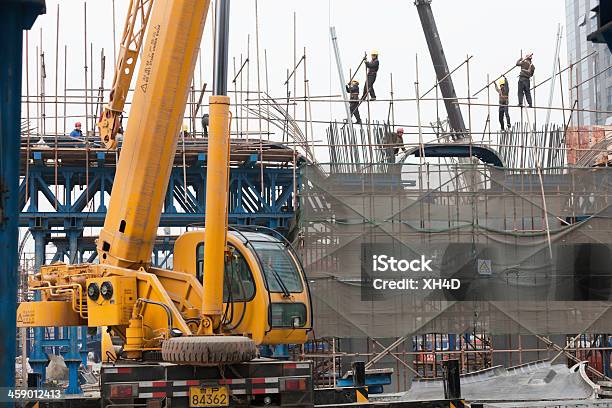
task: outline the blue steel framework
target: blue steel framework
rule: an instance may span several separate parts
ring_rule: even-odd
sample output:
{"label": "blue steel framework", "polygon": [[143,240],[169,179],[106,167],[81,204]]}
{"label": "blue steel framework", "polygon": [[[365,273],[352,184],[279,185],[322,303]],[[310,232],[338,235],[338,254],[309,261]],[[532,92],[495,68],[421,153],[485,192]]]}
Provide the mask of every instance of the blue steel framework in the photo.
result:
{"label": "blue steel framework", "polygon": [[86,365],[88,352],[87,343],[87,327],[42,328],[34,328],[34,341],[30,344],[31,352],[29,356],[29,362],[33,372],[39,374],[38,381],[40,386],[44,383],[46,375],[46,367],[49,361],[47,353],[52,354],[58,354],[62,356],[69,371],[69,380],[67,389],[65,390],[66,394],[77,394],[81,393],[78,377],[78,370],[81,364]]}
{"label": "blue steel framework", "polygon": [[19,142],[21,103],[22,55],[22,30],[31,28],[38,15],[46,13],[44,0],[34,0],[24,1],[10,0],[0,2],[0,36],[3,40],[3,44],[0,48],[0,113],[0,330],[3,334],[0,338],[0,387],[13,387],[15,378],[14,367],[16,344],[15,345],[16,316],[17,277],[18,205],[19,158]]}
{"label": "blue steel framework", "polygon": [[[27,181],[22,168],[22,178],[19,188],[19,226],[29,228],[35,242],[36,269],[45,261],[45,246],[52,241],[51,233],[65,237],[64,241],[58,241],[57,252],[52,256],[51,261],[92,262],[97,255],[91,245],[81,245],[84,227],[103,227],[108,195],[111,191],[115,170],[115,153],[97,149],[90,152],[89,170],[85,168],[83,160],[70,165],[70,157],[57,166],[47,160],[54,155],[50,148],[30,148],[30,157]],[[265,164],[262,172],[258,163],[258,153],[243,153],[230,171],[230,197],[229,224],[248,225],[260,225],[286,232],[294,215],[294,182],[295,174],[291,162],[292,154],[290,150],[277,146],[275,153],[281,153]],[[204,224],[206,177],[206,153],[200,152],[192,154],[186,166],[175,166],[170,179],[159,227],[185,227]],[[26,148],[22,147],[22,154],[25,160]],[[61,149],[58,162],[63,161]],[[183,187],[186,179],[187,190]],[[163,250],[165,246],[157,246]]]}
{"label": "blue steel framework", "polygon": [[[83,235],[84,227],[103,227],[107,200],[112,188],[115,171],[116,153],[94,148],[86,152],[82,144],[75,144],[73,139],[68,147],[62,137],[62,148],[52,149],[53,141],[46,139],[47,145],[22,146],[22,178],[19,187],[19,226],[29,228],[35,243],[35,271],[47,261],[93,262],[97,255],[93,238]],[[265,164],[262,172],[258,154],[248,147],[240,147],[232,150],[232,167],[230,173],[230,197],[229,224],[250,225],[262,225],[286,233],[294,216],[294,192],[296,176],[293,165],[298,158],[293,151],[282,146],[267,143],[265,152],[260,152]],[[193,140],[187,142],[189,153],[185,155],[185,165],[175,165],[171,175],[159,226],[185,228],[192,225],[202,225],[204,221],[206,188],[206,154],[201,151],[201,141]],[[34,339],[29,359],[33,371],[40,374],[40,380],[44,382],[47,353],[55,348],[62,351],[70,373],[68,393],[79,394],[78,369],[87,352],[87,329],[74,327],[60,329],[34,328]],[[152,259],[155,265],[168,267],[174,240],[173,236],[161,236],[157,241]],[[48,243],[53,243],[57,253],[48,258],[45,252]],[[177,152],[177,163],[183,163],[180,159],[182,152]]]}

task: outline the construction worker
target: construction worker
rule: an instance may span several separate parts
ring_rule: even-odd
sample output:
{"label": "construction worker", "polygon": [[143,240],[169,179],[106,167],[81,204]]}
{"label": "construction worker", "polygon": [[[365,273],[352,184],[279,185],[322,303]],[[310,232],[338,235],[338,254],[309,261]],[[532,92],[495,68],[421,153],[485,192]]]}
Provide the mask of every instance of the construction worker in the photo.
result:
{"label": "construction worker", "polygon": [[395,135],[395,139],[394,143],[395,143],[394,151],[394,155],[397,155],[401,147],[402,151],[407,152],[408,150],[406,146],[404,144],[403,136],[404,132],[404,128],[398,128],[396,131]]}
{"label": "construction worker", "polygon": [[204,137],[208,137],[209,116],[209,115],[210,114],[203,114],[202,119],[203,135]]}
{"label": "construction worker", "polygon": [[519,106],[522,107],[523,105],[523,96],[525,96],[529,107],[532,107],[532,100],[530,90],[530,79],[534,74],[535,68],[532,62],[533,53],[530,53],[525,56],[525,58],[521,58],[517,61],[516,66],[519,66],[521,69],[519,76],[518,89],[518,98]]}
{"label": "construction worker", "polygon": [[365,64],[367,68],[367,79],[366,84],[363,91],[362,100],[365,100],[367,94],[369,93],[371,101],[376,101],[376,95],[374,90],[373,85],[376,79],[378,70],[379,68],[378,51],[375,50],[371,52],[371,61],[367,61],[367,57],[364,56]]}
{"label": "construction worker", "polygon": [[499,86],[494,81],[495,88],[499,95],[499,121],[501,126],[501,130],[505,130],[506,128],[504,125],[504,116],[507,123],[507,129],[509,130],[511,126],[510,122],[509,111],[509,87],[508,82],[505,76],[499,80]]}
{"label": "construction worker", "polygon": [[182,136],[185,138],[189,138],[191,136],[189,132],[187,123],[185,122],[183,122],[182,129],[181,128],[182,134]]}
{"label": "construction worker", "polygon": [[399,152],[400,148],[405,152],[409,151],[404,144],[403,138],[404,130],[403,128],[399,128],[394,132],[387,132],[385,137],[383,141],[386,158],[388,163],[395,163],[395,157]]}
{"label": "construction worker", "polygon": [[81,124],[80,122],[76,122],[74,126],[74,130],[71,131],[70,136],[73,137],[79,137],[79,138],[83,136],[81,129]]}
{"label": "construction worker", "polygon": [[350,107],[351,115],[355,117],[356,121],[356,124],[362,124],[359,111],[359,83],[357,80],[353,80],[348,84],[346,86],[346,90],[350,95]]}

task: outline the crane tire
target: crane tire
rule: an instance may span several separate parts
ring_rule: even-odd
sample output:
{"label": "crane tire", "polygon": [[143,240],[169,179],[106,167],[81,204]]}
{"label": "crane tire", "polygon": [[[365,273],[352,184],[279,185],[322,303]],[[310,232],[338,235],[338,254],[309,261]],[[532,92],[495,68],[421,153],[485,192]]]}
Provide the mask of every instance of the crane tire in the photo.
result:
{"label": "crane tire", "polygon": [[181,337],[171,338],[163,342],[161,350],[163,361],[180,364],[199,365],[206,365],[229,364],[249,361],[257,356],[257,348],[254,342],[247,337],[241,336],[187,336]]}

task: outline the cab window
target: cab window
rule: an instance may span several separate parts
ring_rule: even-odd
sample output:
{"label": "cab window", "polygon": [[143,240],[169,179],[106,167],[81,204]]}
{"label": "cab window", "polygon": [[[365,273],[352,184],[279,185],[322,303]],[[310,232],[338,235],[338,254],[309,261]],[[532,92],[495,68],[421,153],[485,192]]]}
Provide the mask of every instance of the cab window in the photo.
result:
{"label": "cab window", "polygon": [[302,292],[303,288],[301,277],[296,264],[283,244],[278,242],[259,241],[252,241],[252,245],[260,260],[263,268],[269,291],[283,293],[283,284],[288,292],[297,293]]}
{"label": "cab window", "polygon": [[[241,252],[234,248],[232,260],[225,263],[225,270],[223,296],[223,301],[226,302],[230,301],[230,293],[232,302],[251,300],[255,294],[255,284],[249,267],[244,257]],[[204,243],[199,243],[196,248],[196,277],[201,283],[204,271]]]}

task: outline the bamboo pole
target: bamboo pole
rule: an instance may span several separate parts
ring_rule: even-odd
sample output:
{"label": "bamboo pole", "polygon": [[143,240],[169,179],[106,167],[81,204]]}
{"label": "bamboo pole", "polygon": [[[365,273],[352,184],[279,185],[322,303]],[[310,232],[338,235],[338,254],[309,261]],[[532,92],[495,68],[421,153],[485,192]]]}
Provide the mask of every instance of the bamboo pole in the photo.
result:
{"label": "bamboo pole", "polygon": [[[237,119],[238,115],[238,108],[239,107],[238,100],[237,86],[236,79],[236,57],[233,57],[233,70],[234,78],[233,82],[234,88],[234,102],[235,100],[234,107],[234,115]],[[236,129],[236,133],[239,137],[240,133],[239,124],[239,120],[234,119],[233,122],[235,123]]]}
{"label": "bamboo pole", "polygon": [[259,32],[258,0],[255,0],[254,4],[255,8],[256,38],[256,55],[257,77],[257,92],[258,120],[259,142],[259,150],[260,172],[260,184],[261,194],[262,198],[265,197],[264,184],[264,173],[262,137],[261,134],[262,129],[261,104],[261,86],[260,63],[260,55]]}
{"label": "bamboo pole", "polygon": [[[265,69],[265,81],[266,95],[269,96],[269,87],[268,66],[267,51],[268,50],[264,49],[264,57],[265,63],[264,61]],[[267,120],[267,131],[268,137],[267,139],[269,142],[270,138],[270,122],[271,121]],[[269,120],[270,114],[270,104],[266,102],[266,110],[267,108],[266,116]]]}
{"label": "bamboo pole", "polygon": [[64,87],[63,114],[64,118],[63,123],[63,133],[66,134],[67,126],[67,120],[66,122],[67,114],[67,45],[65,45],[64,48]]}
{"label": "bamboo pole", "polygon": [[[490,86],[487,86],[487,107],[489,123],[489,130],[488,134],[489,138],[489,144],[491,144],[491,127],[490,123],[491,113],[491,109],[490,102],[491,104],[490,97]],[[490,81],[489,74],[487,74],[487,82],[489,83]],[[508,123],[508,126],[510,126],[510,123]]]}
{"label": "bamboo pole", "polygon": [[[25,202],[27,202],[29,198],[29,175],[30,141],[30,105],[29,100],[26,104],[26,135],[27,139],[26,144],[26,158],[25,187]],[[25,67],[24,65],[26,76],[26,94],[30,95],[29,94],[29,30],[25,30]]]}
{"label": "bamboo pole", "polygon": [[[306,153],[308,154],[309,150],[308,141],[308,111],[307,96],[308,92],[307,87],[308,83],[307,74],[306,51],[306,47],[304,47],[302,61],[303,59],[303,70],[304,92],[304,122],[305,124],[304,129],[305,137]],[[311,151],[310,157],[312,162],[314,162],[314,157]]]}
{"label": "bamboo pole", "polygon": [[112,0],[112,26],[113,46],[113,66],[116,67],[117,61],[116,54],[117,50],[116,43],[116,34],[115,13],[115,0]]}
{"label": "bamboo pole", "polygon": [[249,138],[249,125],[250,111],[249,107],[250,103],[250,96],[249,98],[250,92],[250,33],[247,37],[247,49],[246,68],[247,72],[246,73],[246,95],[247,93],[246,100],[246,129],[247,141]]}
{"label": "bamboo pole", "polygon": [[[297,64],[297,22],[296,13],[294,10],[293,17],[293,68],[295,71]],[[293,75],[293,94],[294,98],[297,97],[297,84],[296,77],[297,76]],[[297,117],[297,106],[293,104],[293,114],[292,118],[295,120]]]}
{"label": "bamboo pole", "polygon": [[[88,118],[89,110],[88,97],[85,100],[85,121],[86,131],[84,135],[85,149],[85,153],[86,161],[85,159],[86,182],[86,199],[89,204],[90,199],[89,190],[89,148],[88,139],[89,129]],[[87,45],[87,4],[88,3],[84,2],[84,26],[84,69],[85,91],[86,97],[89,93],[88,86]]]}
{"label": "bamboo pole", "polygon": [[59,35],[60,13],[60,6],[58,3],[57,7],[56,28],[56,36],[55,59],[55,99],[54,104],[55,110],[55,133],[58,134],[58,118],[57,120],[58,112],[58,82],[59,60]]}

